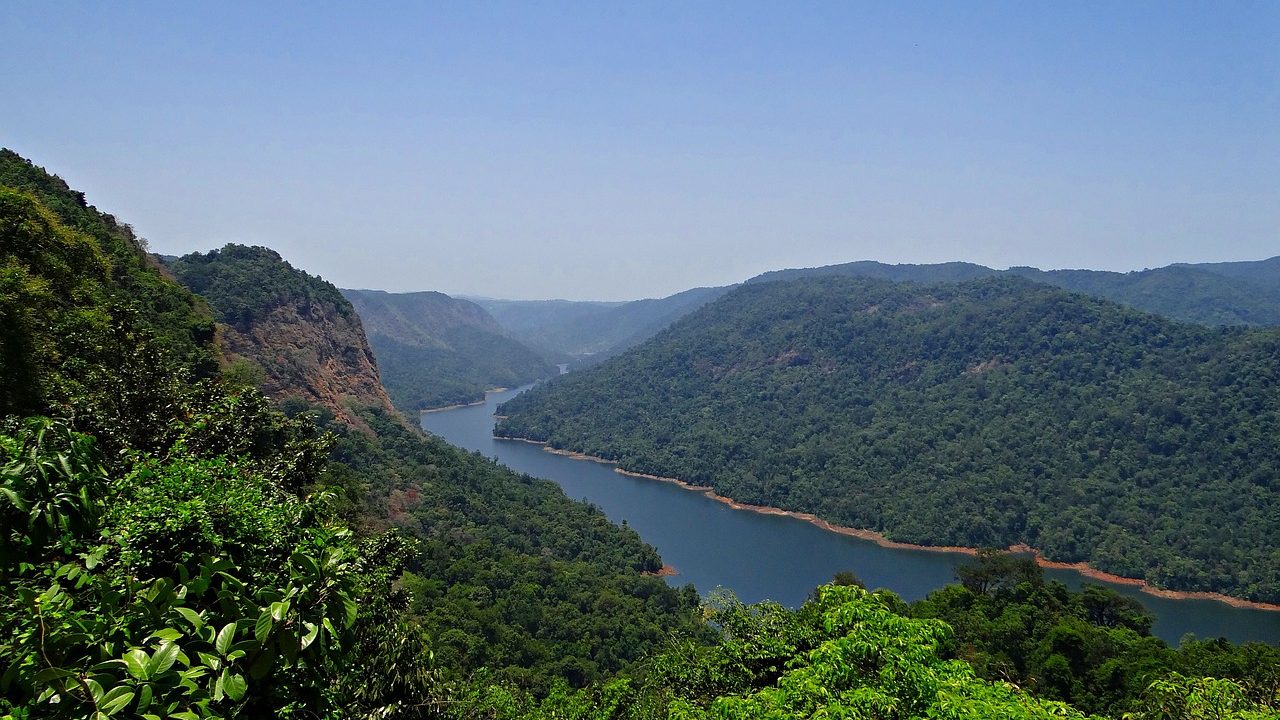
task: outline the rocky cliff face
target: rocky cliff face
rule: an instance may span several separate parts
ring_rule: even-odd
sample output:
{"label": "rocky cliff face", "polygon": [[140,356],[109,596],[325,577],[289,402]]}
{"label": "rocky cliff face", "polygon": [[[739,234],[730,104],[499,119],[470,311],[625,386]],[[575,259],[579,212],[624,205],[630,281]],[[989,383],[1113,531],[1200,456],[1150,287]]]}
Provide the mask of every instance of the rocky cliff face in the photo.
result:
{"label": "rocky cliff face", "polygon": [[389,410],[393,407],[381,383],[378,367],[360,320],[349,302],[330,283],[289,266],[277,253],[265,248],[232,245],[204,254],[197,253],[167,262],[177,279],[209,302],[220,321],[219,334],[229,374],[253,382],[277,401],[295,397],[330,410],[345,423],[356,424],[351,406],[373,404]]}

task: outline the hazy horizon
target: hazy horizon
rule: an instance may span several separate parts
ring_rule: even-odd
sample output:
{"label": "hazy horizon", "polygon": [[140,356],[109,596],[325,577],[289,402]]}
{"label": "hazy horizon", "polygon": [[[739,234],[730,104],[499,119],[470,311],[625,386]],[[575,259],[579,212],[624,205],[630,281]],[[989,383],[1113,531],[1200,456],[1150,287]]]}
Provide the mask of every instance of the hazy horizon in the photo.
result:
{"label": "hazy horizon", "polygon": [[1013,266],[1131,271],[1171,264],[1266,259],[1280,248],[1280,4],[1129,3],[1120,5],[884,4],[600,6],[596,4],[424,6],[392,3],[304,10],[233,2],[178,11],[165,4],[20,4],[6,10],[5,73],[0,88],[11,101],[0,121],[0,142],[65,179],[100,208],[132,224],[157,252],[180,255],[233,242],[271,246],[294,265],[343,287],[516,299],[628,300],[734,283],[769,270],[871,260],[892,263],[971,262],[1001,269]]}

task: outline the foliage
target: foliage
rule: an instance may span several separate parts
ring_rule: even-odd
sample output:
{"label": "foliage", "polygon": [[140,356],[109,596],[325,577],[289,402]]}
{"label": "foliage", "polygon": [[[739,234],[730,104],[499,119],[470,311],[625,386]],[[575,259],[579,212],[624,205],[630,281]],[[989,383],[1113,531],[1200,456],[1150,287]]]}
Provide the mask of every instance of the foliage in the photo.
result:
{"label": "foliage", "polygon": [[[354,552],[347,531],[319,524],[307,517],[315,508],[278,496],[270,507],[260,505],[262,493],[274,493],[271,483],[251,472],[234,472],[225,459],[213,464],[172,453],[161,468],[145,461],[125,477],[109,478],[94,456],[92,440],[57,422],[32,418],[17,435],[0,438],[6,454],[2,471],[8,548],[22,548],[22,553],[6,552],[2,568],[0,657],[4,657],[3,690],[12,703],[41,716],[74,717],[149,714],[165,717],[251,716],[296,705],[322,706],[338,656],[356,616],[358,579],[351,569]],[[266,515],[288,521],[255,524]]]}
{"label": "foliage", "polygon": [[730,600],[710,610],[708,619],[722,628],[722,641],[710,647],[680,645],[651,660],[643,677],[619,680],[575,694],[559,691],[541,702],[520,704],[520,699],[494,691],[479,699],[489,710],[464,706],[459,717],[611,719],[639,718],[704,719],[877,718],[1084,718],[1064,704],[1032,698],[1009,684],[980,680],[964,662],[944,659],[938,651],[951,632],[942,622],[907,618],[896,611],[901,602],[889,593],[870,593],[856,586],[832,586],[819,589],[817,598],[794,612],[769,603],[748,607]]}
{"label": "foliage", "polygon": [[1076,593],[1057,582],[1048,582],[1030,558],[997,553],[985,553],[958,573],[964,584],[945,586],[909,607],[910,616],[943,620],[955,630],[954,639],[946,644],[945,655],[967,661],[982,678],[1012,682],[1039,696],[1065,701],[1084,711],[1115,717],[1149,707],[1151,684],[1178,674],[1193,677],[1212,677],[1230,681],[1232,687],[1253,703],[1270,703],[1280,692],[1280,648],[1260,643],[1233,645],[1222,640],[1185,639],[1177,649],[1150,635],[1152,618],[1138,602],[1101,586],[1087,584]]}
{"label": "foliage", "polygon": [[981,547],[1026,543],[1061,561],[1087,561],[1101,569],[1173,589],[1218,591],[1259,600],[1280,600],[1280,561],[1271,540],[1280,534],[1275,489],[1280,473],[1280,400],[1274,359],[1280,352],[1280,331],[1204,328],[1184,325],[1018,279],[1000,278],[948,285],[920,286],[841,277],[749,284],[681,321],[645,345],[592,370],[557,379],[505,403],[496,432],[620,461],[629,470],[685,479],[743,502],[806,511],[843,525],[874,529],[906,542]]}
{"label": "foliage", "polygon": [[[210,311],[202,301],[165,278],[130,227],[87,203],[82,193],[71,190],[61,178],[50,174],[8,149],[0,149],[0,187],[35,200],[68,231],[93,243],[110,271],[106,289],[112,302],[128,306],[137,319],[138,327],[153,337],[163,349],[193,371],[197,377],[208,377],[216,372],[212,343],[214,326]],[[36,237],[27,238],[31,243],[25,247],[11,234],[12,226],[5,224],[0,243],[0,254],[31,252],[52,263],[67,262],[78,256],[66,252],[66,243],[51,245],[35,241]],[[4,217],[12,219],[11,209],[5,208]],[[49,290],[66,289],[55,283]],[[6,297],[3,305],[10,308],[10,298]]]}
{"label": "foliage", "polygon": [[555,483],[514,473],[486,459],[409,430],[377,408],[365,408],[359,415],[373,435],[336,424],[327,426],[338,438],[323,484],[337,492],[345,515],[371,532],[392,528],[421,542],[403,581],[412,598],[409,611],[433,641],[436,663],[455,678],[487,667],[494,679],[543,693],[559,678],[578,688],[628,667],[673,636],[706,637],[697,612],[699,599],[693,588],[675,589],[659,578],[643,575],[662,566],[657,553],[631,530],[614,525],[597,508],[569,500]]}
{"label": "foliage", "polygon": [[184,286],[205,299],[215,309],[219,321],[243,331],[266,316],[271,310],[285,303],[302,303],[306,306],[315,305],[333,309],[340,314],[350,316],[353,310],[331,284],[312,282],[313,276],[293,268],[274,251],[264,247],[229,244],[222,248],[205,253],[193,253],[167,262],[166,266]]}

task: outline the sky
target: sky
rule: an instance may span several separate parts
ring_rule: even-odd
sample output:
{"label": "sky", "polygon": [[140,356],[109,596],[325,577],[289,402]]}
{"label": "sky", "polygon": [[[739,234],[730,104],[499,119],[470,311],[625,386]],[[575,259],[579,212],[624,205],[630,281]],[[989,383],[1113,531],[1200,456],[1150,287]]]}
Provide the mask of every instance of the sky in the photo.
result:
{"label": "sky", "polygon": [[1280,2],[903,2],[263,3],[86,3],[10,0],[0,7],[0,142],[64,178],[100,208],[132,224],[158,253],[185,254],[233,242],[268,245],[295,265],[341,286],[532,299],[631,299],[735,282],[767,270],[863,260],[1134,270],[1177,262],[1260,259],[1280,254]]}

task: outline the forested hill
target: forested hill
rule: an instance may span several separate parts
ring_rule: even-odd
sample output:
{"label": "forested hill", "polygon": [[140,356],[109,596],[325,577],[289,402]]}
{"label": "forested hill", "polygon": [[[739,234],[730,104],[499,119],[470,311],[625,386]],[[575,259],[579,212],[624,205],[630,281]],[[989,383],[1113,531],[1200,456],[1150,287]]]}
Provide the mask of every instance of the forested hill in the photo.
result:
{"label": "forested hill", "polygon": [[[693,588],[676,589],[647,574],[660,560],[632,531],[613,525],[595,508],[568,500],[554,484],[519,475],[404,426],[379,403],[346,405],[361,421],[355,428],[294,395],[280,412],[233,366],[217,375],[211,318],[206,305],[150,264],[136,238],[92,221],[77,231],[32,192],[0,184],[0,620],[0,718],[423,718],[519,720],[793,719],[834,716],[1079,719],[1085,708],[1132,720],[1183,717],[1259,720],[1276,715],[1276,649],[1206,641],[1172,649],[1147,634],[1151,620],[1130,602],[1097,587],[1073,594],[1002,557],[986,558],[955,585],[910,608],[890,592],[867,593],[846,576],[795,611],[722,599],[700,607]],[[263,287],[224,284],[212,295],[221,306],[255,308]],[[218,261],[275,277],[273,254],[232,252]],[[325,302],[323,288],[307,282],[297,289],[312,302]]]}
{"label": "forested hill", "polygon": [[935,545],[1002,546],[1025,542],[1058,561],[1088,561],[1098,568],[1173,589],[1215,591],[1258,600],[1280,601],[1280,493],[1280,331],[1188,326],[1093,298],[1011,277],[927,286],[828,276],[747,285],[688,317],[644,345],[591,370],[559,379],[504,404],[497,434],[547,441],[554,446],[616,459],[627,469],[686,479],[743,502],[807,511],[843,525],[880,530],[897,540]]}
{"label": "forested hill", "polygon": [[34,198],[66,228],[90,237],[107,263],[110,281],[105,287],[113,296],[130,305],[140,326],[154,334],[167,351],[174,352],[203,376],[217,371],[214,346],[214,320],[208,308],[201,300],[165,278],[131,227],[88,203],[83,193],[71,189],[66,182],[6,148],[0,148],[0,186],[28,194]]}
{"label": "forested hill", "polygon": [[[510,697],[545,695],[554,683],[587,684],[629,666],[671,638],[709,636],[697,613],[697,595],[643,574],[661,566],[653,549],[591,507],[570,500],[552,483],[525,477],[403,426],[382,402],[344,402],[359,428],[334,421],[331,409],[305,402],[313,388],[285,387],[287,415],[246,384],[253,374],[233,364],[219,377],[209,307],[150,263],[137,240],[93,211],[78,231],[29,191],[0,185],[0,518],[0,716],[70,718],[102,716],[287,717],[300,706],[325,717],[468,717],[463,700],[492,686]],[[183,261],[228,321],[250,329],[282,307],[351,318],[351,326],[328,322],[244,353],[251,358],[291,352],[314,361],[339,341],[365,347],[354,313],[333,287],[294,270],[270,250],[234,247]],[[66,188],[60,180],[28,165],[41,186]],[[307,381],[308,375],[280,376],[264,382]]]}
{"label": "forested hill", "polygon": [[1043,270],[1027,267],[1016,267],[1001,271],[974,264],[957,262],[927,265],[894,265],[865,261],[814,268],[774,271],[752,278],[749,282],[764,282],[827,275],[842,275],[924,283],[953,282],[1002,275],[1013,275],[1115,302],[1180,321],[1210,325],[1280,326],[1280,256],[1263,261],[1172,265],[1160,268],[1124,273],[1090,270]]}
{"label": "forested hill", "polygon": [[[407,658],[410,673],[431,667],[455,677],[484,669],[496,679],[520,689],[544,693],[554,681],[582,685],[629,666],[670,634],[705,634],[696,619],[697,593],[673,588],[650,574],[662,567],[658,554],[632,531],[612,525],[599,510],[568,499],[554,483],[519,475],[403,425],[385,403],[345,396],[341,404],[351,421],[337,423],[310,412],[336,440],[319,485],[338,496],[334,503],[348,522],[374,537],[390,528],[418,542],[399,583],[411,590],[401,614],[432,638],[431,657]],[[298,357],[305,368],[320,367],[332,348],[346,346],[368,352],[364,332],[353,307],[333,285],[293,268],[271,250],[230,246],[219,252],[189,256],[172,264],[178,276],[203,291],[215,309],[227,308],[229,321],[244,315],[241,352],[253,358]],[[328,410],[307,373],[281,374],[283,405],[290,414],[308,411],[308,404]],[[275,321],[279,307],[296,308],[302,332]],[[386,322],[380,328],[414,339],[409,329]],[[245,379],[232,367],[235,382]]]}
{"label": "forested hill", "polygon": [[557,368],[540,355],[514,339],[482,308],[474,303],[436,292],[392,293],[374,290],[342,290],[343,294],[352,304],[361,318],[380,369],[382,381],[396,407],[411,415],[423,409],[483,399],[484,390],[496,387],[513,387],[557,374]]}
{"label": "forested hill", "polygon": [[475,302],[485,308],[511,334],[557,361],[576,361],[590,364],[617,354],[651,337],[681,317],[728,292],[730,287],[692,288],[665,298],[620,302],[520,301],[473,298]]}
{"label": "forested hill", "polygon": [[277,400],[290,397],[327,408],[346,423],[356,420],[352,407],[373,404],[391,411],[391,403],[381,383],[377,366],[353,307],[332,284],[292,267],[271,249],[230,244],[219,250],[191,254],[166,263],[179,282],[209,302],[222,324],[221,341],[236,374]]}

